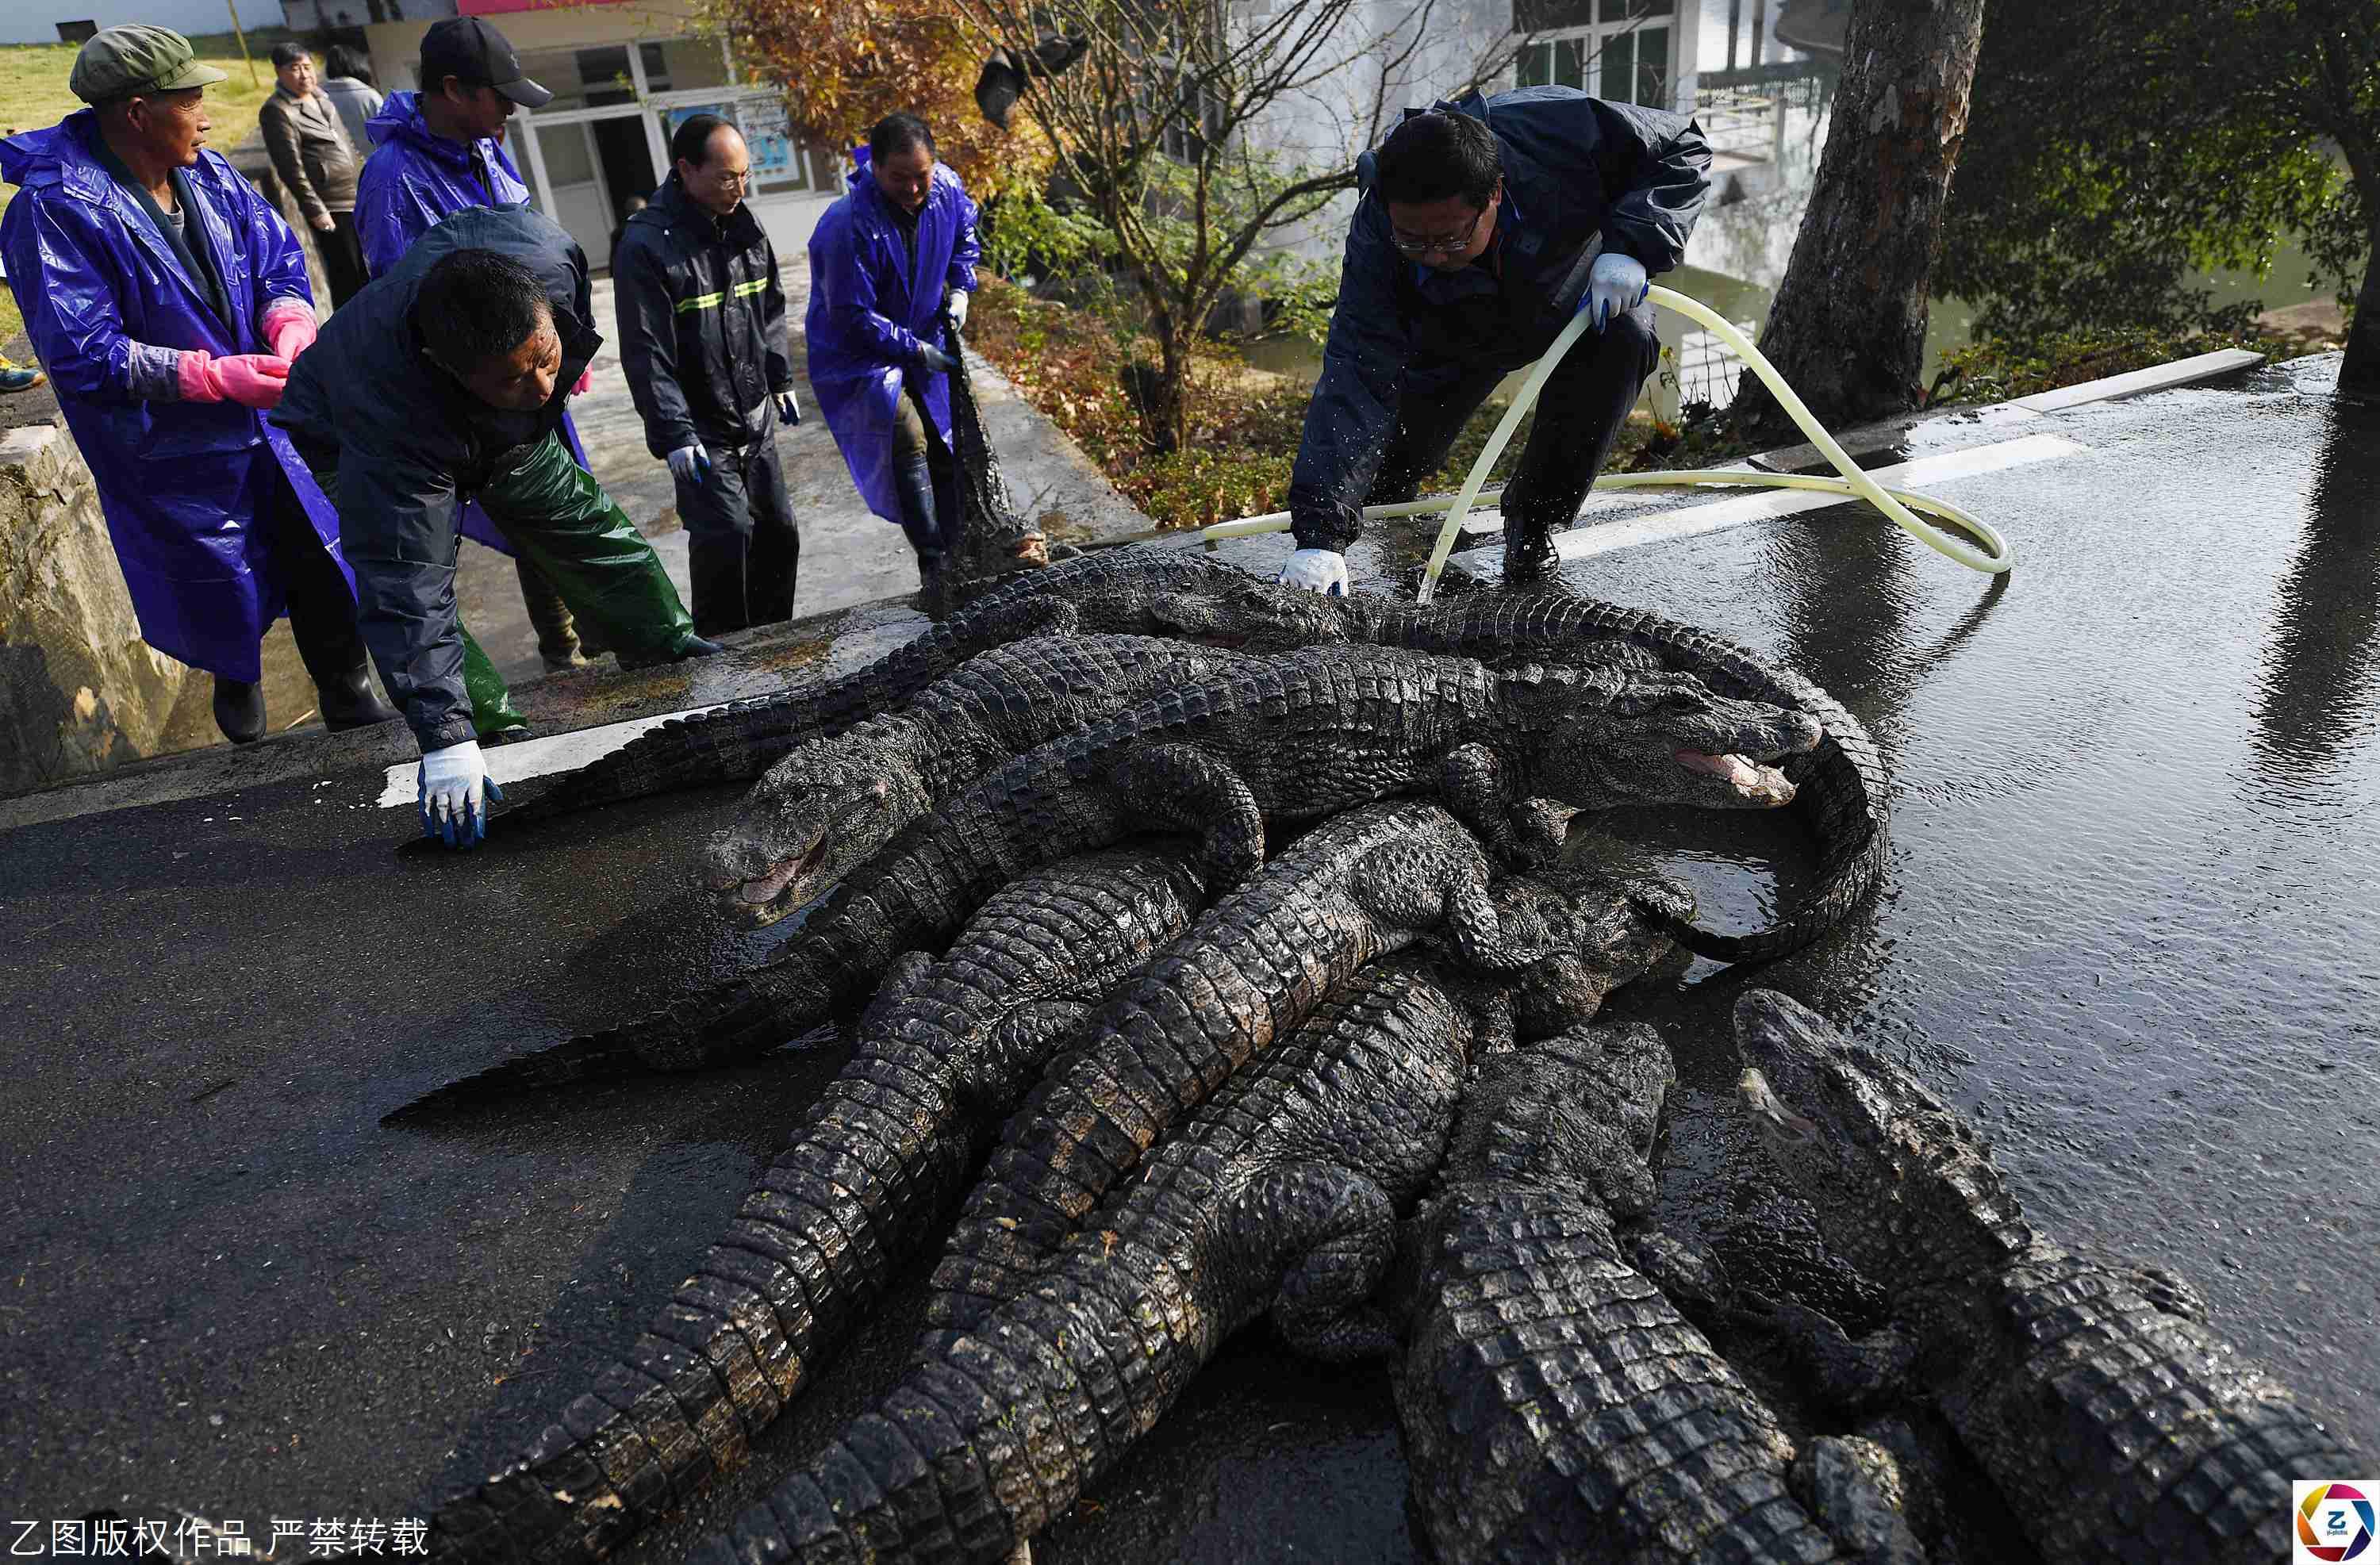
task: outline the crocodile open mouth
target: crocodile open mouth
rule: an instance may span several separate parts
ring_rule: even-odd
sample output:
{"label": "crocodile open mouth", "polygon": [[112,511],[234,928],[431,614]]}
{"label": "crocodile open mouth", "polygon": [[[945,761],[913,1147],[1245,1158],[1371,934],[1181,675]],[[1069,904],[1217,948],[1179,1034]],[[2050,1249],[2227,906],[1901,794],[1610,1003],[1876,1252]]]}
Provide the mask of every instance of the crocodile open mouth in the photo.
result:
{"label": "crocodile open mouth", "polygon": [[1756,762],[1738,753],[1714,754],[1681,748],[1674,752],[1675,759],[1687,770],[1722,779],[1744,800],[1781,804],[1791,801],[1795,788],[1779,768]]}
{"label": "crocodile open mouth", "polygon": [[744,880],[735,888],[736,897],[743,912],[756,916],[772,911],[794,881],[818,867],[826,851],[825,840],[822,836],[810,849],[796,857],[777,862],[764,874]]}

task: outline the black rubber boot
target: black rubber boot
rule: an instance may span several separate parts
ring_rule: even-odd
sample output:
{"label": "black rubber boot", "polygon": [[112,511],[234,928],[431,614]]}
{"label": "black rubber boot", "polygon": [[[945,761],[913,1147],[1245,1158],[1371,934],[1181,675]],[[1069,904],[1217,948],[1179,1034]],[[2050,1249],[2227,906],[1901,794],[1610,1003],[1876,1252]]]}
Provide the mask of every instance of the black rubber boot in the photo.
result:
{"label": "black rubber boot", "polygon": [[1502,578],[1504,590],[1511,592],[1538,591],[1554,585],[1559,577],[1560,561],[1547,528],[1539,519],[1505,513]]}
{"label": "black rubber boot", "polygon": [[256,742],[263,736],[267,721],[266,704],[259,683],[237,682],[216,674],[213,679],[212,708],[214,719],[225,737],[237,746]]}
{"label": "black rubber boot", "polygon": [[401,715],[376,694],[371,685],[366,666],[359,664],[346,673],[317,683],[319,710],[326,729],[334,733],[395,721]]}
{"label": "black rubber boot", "polygon": [[896,465],[894,478],[902,513],[901,525],[917,555],[921,581],[921,599],[930,613],[938,601],[944,555],[944,540],[938,519],[935,487],[928,457],[922,453],[903,457]]}

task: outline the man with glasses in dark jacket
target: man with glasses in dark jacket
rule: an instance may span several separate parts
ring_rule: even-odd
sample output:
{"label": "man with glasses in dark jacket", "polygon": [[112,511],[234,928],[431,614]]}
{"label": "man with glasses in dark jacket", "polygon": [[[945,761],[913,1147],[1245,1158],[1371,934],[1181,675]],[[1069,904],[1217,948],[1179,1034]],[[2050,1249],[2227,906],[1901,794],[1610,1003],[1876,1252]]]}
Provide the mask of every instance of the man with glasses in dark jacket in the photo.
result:
{"label": "man with glasses in dark jacket", "polygon": [[1539,358],[1577,312],[1591,323],[1542,388],[1526,446],[1502,501],[1506,586],[1539,585],[1559,563],[1549,534],[1570,526],[1658,357],[1647,279],[1678,265],[1709,189],[1710,146],[1687,116],[1597,99],[1575,89],[1544,86],[1413,110],[1359,170],[1366,186],[1350,229],[1338,302],[1288,495],[1296,550],[1280,579],[1318,592],[1346,591],[1345,549],[1360,532],[1364,507],[1408,501],[1444,463],[1456,434],[1505,376]]}
{"label": "man with glasses in dark jacket", "polygon": [[792,617],[799,540],[775,443],[780,423],[798,424],[783,288],[771,240],[744,200],[750,178],[748,151],[737,128],[715,115],[697,114],[679,125],[672,139],[673,171],[644,209],[630,216],[612,260],[623,368],[653,455],[668,462],[674,480],[678,513],[687,531],[695,625],[706,637]]}

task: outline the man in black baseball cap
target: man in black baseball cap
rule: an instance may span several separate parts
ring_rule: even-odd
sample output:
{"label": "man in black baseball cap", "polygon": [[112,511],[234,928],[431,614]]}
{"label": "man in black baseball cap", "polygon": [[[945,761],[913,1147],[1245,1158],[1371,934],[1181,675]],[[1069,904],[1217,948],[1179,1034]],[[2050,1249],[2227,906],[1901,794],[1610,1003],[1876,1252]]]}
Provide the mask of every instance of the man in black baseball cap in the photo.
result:
{"label": "man in black baseball cap", "polygon": [[459,17],[436,21],[424,34],[421,44],[420,79],[428,91],[436,92],[450,76],[466,87],[492,89],[519,106],[535,109],[551,102],[552,92],[525,77],[511,44],[494,26],[478,18]]}
{"label": "man in black baseball cap", "polygon": [[[455,18],[434,23],[422,36],[419,91],[394,91],[366,126],[371,146],[358,182],[355,222],[368,275],[377,278],[396,267],[414,242],[447,215],[465,209],[524,204],[531,194],[504,144],[506,123],[517,105],[542,106],[552,95],[523,76],[514,50],[497,28],[473,18]],[[584,664],[574,617],[554,587],[534,565],[515,557],[522,591],[549,672]],[[464,536],[509,553],[512,545],[477,506],[469,506],[463,520]],[[492,734],[516,727],[521,719],[507,708],[491,707],[481,714]],[[585,465],[584,448],[565,418],[562,437],[574,456]],[[472,687],[486,691],[501,685],[490,673]]]}

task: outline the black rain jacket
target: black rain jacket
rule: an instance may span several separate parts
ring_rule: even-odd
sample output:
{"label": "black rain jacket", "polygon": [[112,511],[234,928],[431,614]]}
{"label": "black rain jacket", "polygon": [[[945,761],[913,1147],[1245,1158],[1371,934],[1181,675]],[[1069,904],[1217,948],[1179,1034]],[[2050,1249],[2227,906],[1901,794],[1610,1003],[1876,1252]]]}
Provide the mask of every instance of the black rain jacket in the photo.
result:
{"label": "black rain jacket", "polygon": [[746,201],[722,223],[692,200],[674,171],[645,209],[631,216],[612,261],[620,355],[651,453],[658,458],[699,441],[707,449],[737,448],[773,437],[776,423],[772,397],[794,390],[784,297],[771,242]]}
{"label": "black rain jacket", "polygon": [[[1350,225],[1341,284],[1319,379],[1309,406],[1288,497],[1293,533],[1300,547],[1344,550],[1360,532],[1362,505],[1395,429],[1404,390],[1439,390],[1470,369],[1516,370],[1540,358],[1574,312],[1593,255],[1613,249],[1632,255],[1654,276],[1677,267],[1709,189],[1710,147],[1689,116],[1599,100],[1575,89],[1545,86],[1433,105],[1486,120],[1498,140],[1505,195],[1498,224],[1499,270],[1478,264],[1444,275],[1396,251],[1383,200],[1366,189]],[[1359,171],[1369,184],[1369,155]]]}
{"label": "black rain jacket", "polygon": [[[425,753],[475,737],[455,590],[459,503],[517,461],[522,449],[556,434],[569,393],[603,342],[590,325],[590,292],[585,253],[566,231],[526,206],[465,209],[450,214],[414,242],[397,264],[325,321],[316,342],[294,361],[285,393],[269,420],[285,429],[338,508],[343,552],[357,578],[359,627],[389,689]],[[551,401],[532,413],[505,413],[480,401],[425,356],[414,313],[422,281],[436,261],[462,249],[488,249],[518,261],[540,279],[552,308],[564,358]]]}

